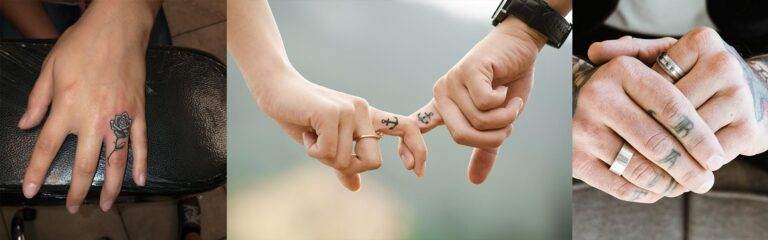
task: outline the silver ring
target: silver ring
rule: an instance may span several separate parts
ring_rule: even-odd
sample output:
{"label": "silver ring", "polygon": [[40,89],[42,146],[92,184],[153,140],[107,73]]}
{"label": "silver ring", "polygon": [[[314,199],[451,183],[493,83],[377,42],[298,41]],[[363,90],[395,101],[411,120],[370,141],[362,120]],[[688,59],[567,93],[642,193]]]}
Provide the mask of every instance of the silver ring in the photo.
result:
{"label": "silver ring", "polygon": [[609,170],[614,173],[621,176],[628,165],[634,153],[630,150],[629,145],[625,142],[622,146],[619,152],[611,165]]}
{"label": "silver ring", "polygon": [[684,72],[674,60],[665,52],[662,52],[657,59],[657,62],[666,73],[672,78],[676,81],[680,79],[684,76]]}

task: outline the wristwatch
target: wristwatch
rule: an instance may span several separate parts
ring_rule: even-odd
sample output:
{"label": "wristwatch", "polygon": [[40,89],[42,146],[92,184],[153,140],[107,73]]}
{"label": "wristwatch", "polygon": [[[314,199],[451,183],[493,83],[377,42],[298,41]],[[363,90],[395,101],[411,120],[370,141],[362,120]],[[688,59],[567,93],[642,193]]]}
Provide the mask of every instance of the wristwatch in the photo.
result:
{"label": "wristwatch", "polygon": [[529,26],[535,29],[546,36],[548,45],[558,48],[563,44],[572,28],[571,24],[566,21],[567,20],[554,10],[543,0],[502,0],[492,17],[492,23],[495,27],[509,16],[512,15],[520,19]]}

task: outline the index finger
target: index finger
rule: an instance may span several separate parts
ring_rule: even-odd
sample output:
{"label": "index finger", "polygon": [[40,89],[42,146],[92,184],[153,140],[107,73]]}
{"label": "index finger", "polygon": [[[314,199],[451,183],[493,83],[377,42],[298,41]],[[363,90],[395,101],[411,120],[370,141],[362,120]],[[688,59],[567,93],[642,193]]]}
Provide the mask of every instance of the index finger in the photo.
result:
{"label": "index finger", "polygon": [[401,137],[406,149],[401,148],[401,150],[409,150],[409,154],[413,157],[412,162],[407,159],[403,159],[403,160],[407,168],[413,167],[415,173],[419,176],[423,176],[425,164],[427,157],[427,148],[419,127],[416,120],[400,115],[389,113],[375,108],[371,108],[371,119],[375,127],[376,131],[388,135]]}

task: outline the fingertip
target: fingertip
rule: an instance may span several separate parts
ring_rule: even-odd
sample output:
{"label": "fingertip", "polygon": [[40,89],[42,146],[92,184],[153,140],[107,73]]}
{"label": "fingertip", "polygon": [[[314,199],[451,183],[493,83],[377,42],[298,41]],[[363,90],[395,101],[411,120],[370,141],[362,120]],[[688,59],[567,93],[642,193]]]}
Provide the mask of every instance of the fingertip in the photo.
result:
{"label": "fingertip", "polygon": [[108,212],[111,208],[114,202],[114,200],[105,200],[107,201],[102,201],[100,204],[100,209],[104,212]]}
{"label": "fingertip", "polygon": [[711,171],[715,171],[722,167],[724,164],[724,159],[722,155],[718,154],[715,155],[711,157],[707,160],[705,165],[706,165],[707,170]]}
{"label": "fingertip", "polygon": [[136,185],[143,187],[146,186],[146,173],[144,172],[140,172],[142,173],[138,173],[136,177],[134,177],[134,178]]}
{"label": "fingertip", "polygon": [[32,198],[38,193],[40,186],[39,184],[33,183],[24,183],[23,186],[22,190],[23,194],[27,199],[31,199]]}
{"label": "fingertip", "polygon": [[693,190],[695,193],[702,194],[707,192],[710,191],[714,184],[715,179],[714,178],[714,174],[711,172],[706,172],[705,178],[700,185]]}
{"label": "fingertip", "polygon": [[79,205],[67,205],[66,207],[68,212],[71,214],[75,214],[79,211],[80,207]]}

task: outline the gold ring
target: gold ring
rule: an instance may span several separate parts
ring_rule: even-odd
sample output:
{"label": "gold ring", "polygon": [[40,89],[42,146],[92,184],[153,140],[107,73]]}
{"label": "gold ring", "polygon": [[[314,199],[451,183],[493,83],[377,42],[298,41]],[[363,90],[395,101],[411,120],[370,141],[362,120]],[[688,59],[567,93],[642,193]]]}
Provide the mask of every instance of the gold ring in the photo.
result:
{"label": "gold ring", "polygon": [[380,132],[375,133],[377,134],[371,135],[363,135],[359,136],[355,139],[356,141],[361,139],[368,138],[374,138],[378,140],[382,138],[382,133]]}

